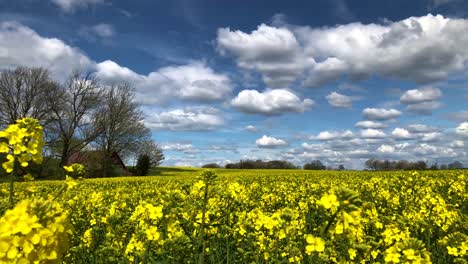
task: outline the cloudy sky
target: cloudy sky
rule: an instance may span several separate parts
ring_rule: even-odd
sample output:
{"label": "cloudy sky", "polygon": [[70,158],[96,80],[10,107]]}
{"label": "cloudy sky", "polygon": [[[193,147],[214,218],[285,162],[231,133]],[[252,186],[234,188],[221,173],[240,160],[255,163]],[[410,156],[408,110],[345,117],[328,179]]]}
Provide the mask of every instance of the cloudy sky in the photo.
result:
{"label": "cloudy sky", "polygon": [[241,159],[286,159],[298,165],[317,159],[331,166],[343,164],[348,168],[361,168],[368,158],[421,160],[443,163],[459,160],[468,166],[468,0],[390,0],[386,1],[338,0],[295,1],[293,6],[287,1],[251,1],[185,0],[165,1],[143,0],[125,1],[103,0],[0,0],[0,69],[7,69],[22,65],[47,67],[57,79],[64,80],[74,68],[94,72],[103,83],[124,80],[133,84],[144,110],[146,123],[153,133],[153,138],[165,149],[166,165],[200,165],[213,162],[222,164]]}

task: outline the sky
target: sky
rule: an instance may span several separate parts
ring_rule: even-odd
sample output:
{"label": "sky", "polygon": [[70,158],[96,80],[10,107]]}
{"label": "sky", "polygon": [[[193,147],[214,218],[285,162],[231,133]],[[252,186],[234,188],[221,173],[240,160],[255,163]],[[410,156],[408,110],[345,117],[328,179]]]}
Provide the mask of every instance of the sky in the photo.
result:
{"label": "sky", "polygon": [[225,164],[243,159],[284,160],[300,165],[317,159],[334,168],[341,164],[350,169],[362,169],[367,158],[420,161],[442,164],[457,160],[468,165],[468,0],[404,0],[372,1],[368,0],[262,1],[177,0],[173,1],[143,0],[124,1],[104,0],[0,0],[0,70],[11,69],[21,65],[48,68],[56,80],[64,80],[76,69],[93,73],[103,84],[124,80],[134,86],[137,99],[142,106],[145,124],[151,129],[153,139],[163,148],[166,158],[163,165],[198,166],[209,163]]}

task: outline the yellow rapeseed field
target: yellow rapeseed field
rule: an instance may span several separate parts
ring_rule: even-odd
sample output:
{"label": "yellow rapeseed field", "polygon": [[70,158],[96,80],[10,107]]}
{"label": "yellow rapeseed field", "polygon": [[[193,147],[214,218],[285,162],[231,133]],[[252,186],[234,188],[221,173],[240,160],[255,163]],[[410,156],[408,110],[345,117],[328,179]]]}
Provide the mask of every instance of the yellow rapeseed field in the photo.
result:
{"label": "yellow rapeseed field", "polygon": [[[43,131],[37,120],[24,118],[0,132],[0,151],[6,158],[1,167],[9,174],[9,183],[0,184],[0,263],[423,263],[468,263],[468,208],[467,177],[463,171],[385,172],[354,172],[283,170],[204,170],[172,168],[159,169],[159,176],[80,180],[85,168],[79,164],[63,167],[67,175],[65,181],[40,181],[18,182],[17,168],[42,161]],[[24,175],[22,180],[32,180],[32,175]]]}
{"label": "yellow rapeseed field", "polygon": [[159,176],[16,183],[15,191],[16,206],[9,211],[8,184],[0,185],[0,262],[30,261],[38,259],[69,263],[466,263],[468,244],[468,210],[467,177],[463,171],[389,172],[357,172],[261,170],[217,170],[171,169]]}

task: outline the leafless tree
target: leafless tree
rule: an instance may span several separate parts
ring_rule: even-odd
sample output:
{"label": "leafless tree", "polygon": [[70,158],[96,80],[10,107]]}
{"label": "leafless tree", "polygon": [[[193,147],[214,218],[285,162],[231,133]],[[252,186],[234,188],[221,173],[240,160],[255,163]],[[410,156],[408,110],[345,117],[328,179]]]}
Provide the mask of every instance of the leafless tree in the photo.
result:
{"label": "leafless tree", "polygon": [[97,145],[106,153],[110,155],[111,153],[116,152],[123,158],[127,157],[133,153],[137,152],[142,142],[149,139],[150,133],[149,129],[144,126],[143,119],[143,115],[140,109],[140,105],[135,100],[135,96],[133,88],[127,83],[121,82],[108,87],[102,98],[103,100],[100,109],[95,117],[100,133],[96,141]]}
{"label": "leafless tree", "polygon": [[83,76],[80,72],[74,72],[65,84],[61,86],[58,92],[49,96],[47,101],[53,117],[54,130],[54,134],[59,138],[58,143],[55,147],[57,150],[61,166],[67,164],[69,157],[74,153],[81,150],[97,138],[100,132],[97,127],[93,118],[101,103],[101,98],[103,94],[102,90],[97,81],[90,75]]}
{"label": "leafless tree", "polygon": [[14,70],[7,70],[0,73],[0,128],[13,123],[18,119],[26,117],[32,117],[40,120],[42,125],[47,125],[51,120],[50,116],[51,112],[46,99],[50,94],[56,94],[58,89],[58,85],[51,77],[48,71],[43,68],[35,68],[19,67]]}
{"label": "leafless tree", "polygon": [[[156,167],[160,165],[161,163],[165,158],[165,157],[161,148],[152,140],[145,140],[141,142],[137,152],[134,154],[139,155],[145,155],[149,157],[150,165],[152,167]],[[139,156],[135,156],[135,160],[137,157]]]}

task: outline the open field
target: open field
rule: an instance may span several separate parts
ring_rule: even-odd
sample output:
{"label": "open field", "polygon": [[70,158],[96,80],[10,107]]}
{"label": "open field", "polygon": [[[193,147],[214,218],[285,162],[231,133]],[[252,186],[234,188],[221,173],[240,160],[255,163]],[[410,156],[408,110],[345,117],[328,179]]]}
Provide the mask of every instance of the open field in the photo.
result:
{"label": "open field", "polygon": [[[0,235],[0,261],[9,262],[22,257],[32,259],[39,254],[62,255],[66,263],[328,263],[332,262],[427,263],[463,263],[468,245],[468,209],[467,178],[464,171],[387,172],[349,172],[281,170],[212,170],[213,174],[198,169],[176,168],[164,168],[152,172],[162,176],[80,180],[75,182],[53,181],[17,183],[15,199],[21,203],[0,220],[0,229],[13,223],[18,226],[16,233]],[[2,184],[0,200],[2,215],[8,206],[7,185]],[[28,224],[31,228],[20,224],[28,218]],[[28,199],[45,199],[34,202]],[[34,250],[26,250],[34,244]]]}

